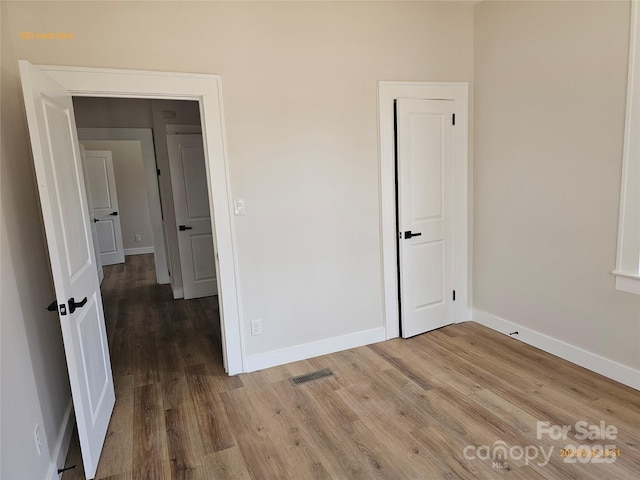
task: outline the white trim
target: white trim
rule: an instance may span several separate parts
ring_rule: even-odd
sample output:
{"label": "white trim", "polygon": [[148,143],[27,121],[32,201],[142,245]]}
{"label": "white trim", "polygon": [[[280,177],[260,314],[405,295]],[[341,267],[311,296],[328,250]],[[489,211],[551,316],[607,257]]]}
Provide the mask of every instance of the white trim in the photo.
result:
{"label": "white trim", "polygon": [[148,246],[146,247],[125,248],[124,250],[124,254],[125,256],[129,256],[145,254],[153,254],[154,252],[154,247],[152,246]]}
{"label": "white trim", "polygon": [[468,83],[399,82],[381,81],[378,85],[380,168],[379,172],[380,184],[380,201],[383,286],[384,320],[386,339],[399,337],[399,326],[396,237],[395,170],[394,99],[402,98],[453,100],[455,104],[456,121],[454,147],[454,171],[455,181],[454,204],[454,278],[456,294],[456,301],[454,305],[454,323],[469,320],[469,293],[471,289],[469,270],[468,234],[469,230],[468,201]]}
{"label": "white trim", "polygon": [[245,359],[245,367],[247,372],[250,372],[297,361],[307,359],[348,349],[362,346],[383,341],[385,340],[385,330],[383,326],[377,328],[363,331],[304,344],[282,349],[247,356]]}
{"label": "white trim", "polygon": [[640,371],[554,338],[535,331],[481,310],[473,309],[473,321],[506,335],[517,330],[519,335],[510,337],[518,340],[552,354],[635,389],[640,390]]}
{"label": "white trim", "polygon": [[244,371],[244,336],[239,286],[237,250],[232,212],[231,189],[223,111],[221,76],[214,75],[72,67],[52,66],[39,67],[74,95],[91,97],[95,96],[117,98],[141,98],[194,100],[199,102],[204,144],[211,216],[214,235],[214,247],[218,255],[216,266],[216,276],[219,280],[220,310],[224,367],[231,376]]}
{"label": "white trim", "polygon": [[618,290],[626,292],[640,295],[640,277],[627,274],[623,274],[614,271],[613,274],[616,275],[615,288]]}
{"label": "white trim", "polygon": [[179,299],[184,298],[184,289],[182,288],[177,288],[173,290],[173,298],[175,299]]}
{"label": "white trim", "polygon": [[80,141],[119,140],[131,140],[140,142],[142,156],[145,174],[145,181],[151,221],[154,247],[153,253],[157,252],[154,257],[157,282],[161,284],[166,284],[170,281],[167,262],[165,242],[162,227],[162,216],[160,204],[160,197],[157,176],[156,156],[153,141],[153,130],[149,128],[78,128],[78,136]]}
{"label": "white trim", "polygon": [[70,442],[75,424],[75,415],[73,415],[73,401],[70,399],[61,424],[57,441],[51,458],[55,458],[55,462],[50,467],[46,478],[50,480],[58,480],[62,477],[56,472],[60,468],[64,468],[69,448]]}
{"label": "white trim", "polygon": [[616,267],[612,274],[616,276],[616,289],[632,293],[640,294],[640,141],[640,81],[640,7],[637,0],[633,0],[631,4],[629,58],[626,113],[621,187],[620,206]]}

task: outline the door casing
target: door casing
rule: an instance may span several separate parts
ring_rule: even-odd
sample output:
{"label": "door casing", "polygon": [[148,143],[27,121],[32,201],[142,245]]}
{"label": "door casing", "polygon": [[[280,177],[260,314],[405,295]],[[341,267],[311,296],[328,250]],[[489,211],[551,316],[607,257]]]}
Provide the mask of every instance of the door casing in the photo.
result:
{"label": "door casing", "polygon": [[469,265],[469,229],[468,136],[468,82],[441,83],[437,82],[406,82],[380,81],[378,85],[378,98],[380,170],[380,214],[383,282],[384,320],[387,339],[398,337],[400,324],[398,290],[396,203],[395,135],[394,116],[394,100],[401,98],[444,100],[454,100],[456,120],[454,135],[454,235],[453,249],[456,298],[454,305],[454,323],[471,320],[470,300],[471,280]]}
{"label": "door casing", "polygon": [[230,376],[244,372],[244,334],[241,322],[241,307],[238,288],[238,265],[234,225],[232,219],[230,184],[223,110],[221,78],[217,75],[127,70],[39,65],[39,67],[75,96],[125,98],[141,98],[183,100],[191,100],[199,102],[204,145],[210,208],[215,252],[218,253],[216,264],[216,275],[218,283],[224,366]]}

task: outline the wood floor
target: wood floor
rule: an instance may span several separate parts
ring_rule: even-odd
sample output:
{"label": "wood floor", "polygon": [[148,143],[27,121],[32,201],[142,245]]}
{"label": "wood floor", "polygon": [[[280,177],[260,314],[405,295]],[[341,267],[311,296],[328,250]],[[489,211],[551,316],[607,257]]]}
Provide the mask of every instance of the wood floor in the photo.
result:
{"label": "wood floor", "polygon": [[[117,400],[96,476],[101,479],[379,479],[640,479],[640,393],[471,322],[451,326],[407,340],[398,339],[236,377],[227,377],[222,368],[216,299],[172,301],[168,286],[155,286],[152,256],[133,256],[125,264],[106,268],[103,291]],[[575,423],[583,420],[588,426],[613,425],[618,429],[616,439],[579,439]],[[79,467],[64,474],[64,480],[84,478],[77,438],[73,440],[66,464]],[[336,375],[293,387],[289,377],[329,367]],[[537,421],[571,427],[566,440],[553,438],[546,432],[537,438]],[[599,445],[617,456],[599,456]],[[586,446],[576,458],[570,447]]]}

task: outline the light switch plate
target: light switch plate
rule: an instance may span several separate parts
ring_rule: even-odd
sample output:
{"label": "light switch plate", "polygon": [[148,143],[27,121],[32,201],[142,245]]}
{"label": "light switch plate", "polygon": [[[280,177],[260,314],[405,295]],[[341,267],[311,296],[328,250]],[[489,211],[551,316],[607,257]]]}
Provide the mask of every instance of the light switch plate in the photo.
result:
{"label": "light switch plate", "polygon": [[235,215],[239,216],[244,215],[246,211],[245,200],[240,198],[241,199],[238,199],[234,200],[234,211]]}

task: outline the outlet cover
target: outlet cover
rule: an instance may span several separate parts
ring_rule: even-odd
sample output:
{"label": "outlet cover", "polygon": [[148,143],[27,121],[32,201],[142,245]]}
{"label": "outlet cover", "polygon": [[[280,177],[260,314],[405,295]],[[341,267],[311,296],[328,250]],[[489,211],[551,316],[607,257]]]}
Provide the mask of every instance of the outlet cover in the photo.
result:
{"label": "outlet cover", "polygon": [[134,237],[135,242],[141,242],[141,236],[140,234],[136,234]]}

